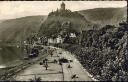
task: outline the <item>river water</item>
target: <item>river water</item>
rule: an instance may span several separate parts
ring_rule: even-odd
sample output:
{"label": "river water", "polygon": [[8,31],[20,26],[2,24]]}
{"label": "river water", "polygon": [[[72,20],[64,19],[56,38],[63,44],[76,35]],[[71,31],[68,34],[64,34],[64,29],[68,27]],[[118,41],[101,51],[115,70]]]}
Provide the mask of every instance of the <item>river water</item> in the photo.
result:
{"label": "river water", "polygon": [[21,62],[21,56],[22,58],[21,53],[21,49],[16,46],[9,46],[5,45],[7,46],[3,45],[5,46],[0,46],[0,68],[9,67],[9,66],[13,66]]}

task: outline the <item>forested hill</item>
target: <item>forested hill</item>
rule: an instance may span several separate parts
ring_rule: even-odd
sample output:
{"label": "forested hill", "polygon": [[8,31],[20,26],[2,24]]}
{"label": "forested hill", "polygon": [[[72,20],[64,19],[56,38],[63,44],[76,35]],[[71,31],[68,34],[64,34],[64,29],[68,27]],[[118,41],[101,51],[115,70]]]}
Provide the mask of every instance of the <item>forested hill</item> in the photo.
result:
{"label": "forested hill", "polygon": [[39,29],[41,24],[45,17],[46,16],[26,16],[28,17],[24,17],[15,19],[11,19],[3,21],[0,23],[0,40],[5,41],[10,41],[8,42],[13,41],[20,41],[22,38],[23,40],[27,37],[30,36],[31,33],[38,32]]}
{"label": "forested hill", "polygon": [[61,11],[56,10],[58,11],[56,11],[49,13],[47,20],[43,23],[40,29],[40,33],[41,35],[50,36],[54,34],[57,34],[61,31],[66,27],[66,23],[69,22],[70,24],[71,25],[67,26],[67,30],[68,29],[78,32],[81,32],[83,30],[92,28],[92,24],[84,18],[85,17],[77,12],[73,12],[69,10],[65,10],[60,12]]}
{"label": "forested hill", "polygon": [[62,11],[56,10],[56,11],[49,13],[47,20],[43,23],[40,29],[40,34],[43,35],[43,34],[47,36],[49,36],[53,34],[55,34],[59,32],[60,32],[61,28],[63,23],[69,21],[71,22],[71,27],[69,27],[73,30],[77,30],[75,31],[80,32],[84,30],[89,30],[93,28],[99,29],[100,28],[105,26],[106,25],[114,25],[119,26],[119,23],[122,21],[126,21],[127,17],[127,8],[125,7],[121,8],[98,8],[85,10],[72,12],[73,11],[67,10],[69,9]]}
{"label": "forested hill", "polygon": [[118,25],[121,21],[126,20],[127,20],[127,7],[124,7],[120,8],[97,8],[93,9],[83,10],[79,11],[80,14],[81,12],[82,16],[83,14],[85,18],[92,23],[98,24],[102,26],[102,27],[106,25]]}
{"label": "forested hill", "polygon": [[120,23],[120,25],[118,28],[110,25],[108,25],[104,27],[99,30],[91,30],[85,31],[84,30],[82,39],[81,44],[70,44],[72,43],[64,44],[60,44],[60,47],[65,49],[75,54],[75,55],[81,63],[86,70],[91,74],[92,74],[94,78],[100,81],[128,81],[128,39],[128,25],[125,21],[124,23]]}
{"label": "forested hill", "polygon": [[[59,12],[59,10],[54,12],[52,12],[49,14],[47,20],[46,17],[48,16],[31,16],[14,19],[4,20],[5,21],[0,21],[0,40],[9,41],[21,41],[19,40],[24,39],[29,36],[30,36],[31,33],[40,31],[39,34],[44,35],[50,36],[49,35],[60,33],[59,32],[63,29],[62,25],[66,23],[64,22],[69,22],[71,23],[69,27],[71,31],[72,30],[75,31],[80,32],[84,30],[92,29],[94,25],[95,28],[100,28],[99,24],[100,25],[111,24],[116,24],[121,21],[124,20],[126,20],[127,14],[126,7],[122,8],[101,8],[85,10],[75,12],[69,11],[71,10],[66,10],[62,12]],[[46,21],[42,20],[45,19],[46,19]],[[41,22],[44,21],[43,23]]]}

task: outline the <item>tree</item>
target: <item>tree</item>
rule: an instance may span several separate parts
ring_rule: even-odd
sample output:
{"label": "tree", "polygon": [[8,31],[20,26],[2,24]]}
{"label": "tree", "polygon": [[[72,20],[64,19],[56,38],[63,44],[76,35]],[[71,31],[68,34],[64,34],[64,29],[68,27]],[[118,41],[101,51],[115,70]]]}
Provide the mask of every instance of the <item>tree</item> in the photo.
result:
{"label": "tree", "polygon": [[36,81],[37,82],[41,81],[41,77],[36,77],[36,75],[33,77],[35,78],[29,79],[31,82]]}

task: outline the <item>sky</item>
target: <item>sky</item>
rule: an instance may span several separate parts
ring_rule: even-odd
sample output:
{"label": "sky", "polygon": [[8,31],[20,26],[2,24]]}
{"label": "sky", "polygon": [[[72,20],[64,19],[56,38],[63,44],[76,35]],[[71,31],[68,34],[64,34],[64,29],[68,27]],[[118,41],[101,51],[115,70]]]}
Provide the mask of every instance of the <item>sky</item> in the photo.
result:
{"label": "sky", "polygon": [[[60,4],[63,2],[61,1],[0,1],[0,20],[5,19],[12,19],[22,17],[28,16],[39,15],[49,15],[47,14],[53,10],[57,10],[55,9],[60,8]],[[66,5],[66,8],[71,10],[72,11],[76,11],[89,9],[98,8],[114,7],[122,7],[127,6],[127,2],[125,1],[63,1]]]}

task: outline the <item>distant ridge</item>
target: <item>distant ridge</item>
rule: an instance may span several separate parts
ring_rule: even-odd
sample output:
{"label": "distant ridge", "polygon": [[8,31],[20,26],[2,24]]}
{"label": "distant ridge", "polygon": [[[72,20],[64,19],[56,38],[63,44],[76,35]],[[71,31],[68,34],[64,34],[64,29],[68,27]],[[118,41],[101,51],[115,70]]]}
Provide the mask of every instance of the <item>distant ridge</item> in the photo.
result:
{"label": "distant ridge", "polygon": [[83,15],[84,15],[85,18],[92,23],[96,24],[100,24],[101,26],[108,25],[108,24],[111,25],[116,25],[120,22],[126,20],[127,20],[127,7],[122,7],[124,8],[96,8],[94,9],[82,10],[78,12],[81,13]]}
{"label": "distant ridge", "polygon": [[1,23],[0,24],[0,40],[5,41],[20,41],[22,39],[24,40],[26,38],[32,33],[34,32],[38,32],[38,31],[40,27],[40,25],[42,22],[46,17],[47,16],[40,15],[38,16],[30,16],[19,18],[6,20]]}
{"label": "distant ridge", "polygon": [[[20,41],[21,39],[25,39],[27,37],[32,33],[34,32],[38,32],[43,33],[43,32],[51,34],[48,32],[48,28],[52,28],[50,27],[55,26],[55,22],[59,21],[61,25],[63,22],[64,21],[72,21],[73,29],[74,29],[80,32],[80,31],[89,29],[93,27],[93,25],[98,24],[100,25],[96,27],[99,28],[101,25],[101,27],[107,24],[117,25],[120,21],[126,20],[127,16],[127,7],[122,7],[124,8],[100,8],[85,10],[74,12],[71,13],[78,13],[84,16],[79,16],[79,17],[72,15],[71,17],[55,16],[49,17],[41,15],[35,16],[29,16],[13,19],[4,20],[0,21],[0,40],[7,41]],[[53,27],[54,31],[56,30]],[[67,11],[71,12],[68,10],[67,10]],[[52,33],[54,33],[53,31]]]}

